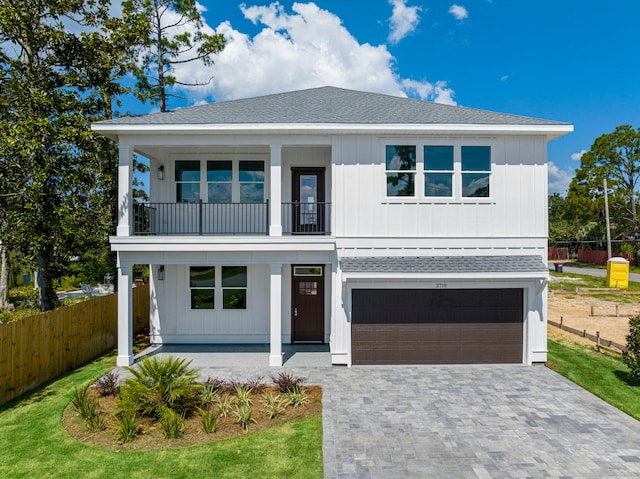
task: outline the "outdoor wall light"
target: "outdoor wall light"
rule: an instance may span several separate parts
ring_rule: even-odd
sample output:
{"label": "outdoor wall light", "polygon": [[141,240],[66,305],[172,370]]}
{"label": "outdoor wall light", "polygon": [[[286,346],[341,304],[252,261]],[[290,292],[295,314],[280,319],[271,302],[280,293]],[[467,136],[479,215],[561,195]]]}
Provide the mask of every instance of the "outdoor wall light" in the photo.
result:
{"label": "outdoor wall light", "polygon": [[165,169],[164,165],[160,165],[158,168],[157,172],[158,180],[164,180],[165,173]]}
{"label": "outdoor wall light", "polygon": [[165,267],[166,266],[162,265],[158,268],[158,280],[164,280],[165,278]]}

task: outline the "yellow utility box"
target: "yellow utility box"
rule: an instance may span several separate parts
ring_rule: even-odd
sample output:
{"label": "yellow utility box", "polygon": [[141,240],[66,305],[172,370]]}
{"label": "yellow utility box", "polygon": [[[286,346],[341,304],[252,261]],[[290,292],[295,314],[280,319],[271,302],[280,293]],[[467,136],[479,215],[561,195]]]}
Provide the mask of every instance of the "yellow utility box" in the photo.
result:
{"label": "yellow utility box", "polygon": [[607,287],[613,288],[628,289],[629,267],[629,263],[626,259],[619,257],[613,257],[608,260],[607,265]]}

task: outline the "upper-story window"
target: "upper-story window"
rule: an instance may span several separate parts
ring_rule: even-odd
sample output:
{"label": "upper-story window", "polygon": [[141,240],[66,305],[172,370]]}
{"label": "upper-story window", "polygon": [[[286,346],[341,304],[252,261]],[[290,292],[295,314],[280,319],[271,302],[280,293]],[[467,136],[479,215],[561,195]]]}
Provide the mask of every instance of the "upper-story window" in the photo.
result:
{"label": "upper-story window", "polygon": [[423,144],[419,146],[411,145],[386,145],[385,156],[386,197],[433,198],[490,198],[491,160],[491,145],[463,145],[458,144]]}
{"label": "upper-story window", "polygon": [[176,160],[175,165],[176,193],[176,201],[182,203],[191,203],[201,201],[211,203],[262,203],[265,199],[264,187],[265,181],[265,162],[253,160],[209,160],[205,161],[189,160]]}
{"label": "upper-story window", "polygon": [[424,156],[425,184],[424,195],[428,197],[453,197],[454,156],[454,150],[452,145],[426,145],[424,148]]}
{"label": "upper-story window", "polygon": [[201,179],[200,165],[200,161],[176,161],[175,168],[176,190],[176,201],[180,203],[196,203],[200,201],[200,177]]}
{"label": "upper-story window", "polygon": [[489,197],[490,193],[489,188],[491,168],[491,151],[489,146],[461,146],[462,194],[463,197]]}
{"label": "upper-story window", "polygon": [[386,145],[386,174],[387,196],[392,197],[399,197],[414,196],[415,192],[416,162],[416,146],[392,145]]}

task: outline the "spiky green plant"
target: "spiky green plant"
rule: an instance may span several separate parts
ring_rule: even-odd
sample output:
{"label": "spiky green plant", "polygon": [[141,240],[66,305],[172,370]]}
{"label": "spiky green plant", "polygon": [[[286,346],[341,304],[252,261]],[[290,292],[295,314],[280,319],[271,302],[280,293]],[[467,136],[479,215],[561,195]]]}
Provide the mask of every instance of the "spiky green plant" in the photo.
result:
{"label": "spiky green plant", "polygon": [[121,389],[121,396],[124,402],[132,404],[142,415],[160,418],[164,409],[169,408],[180,414],[191,410],[195,407],[197,392],[202,386],[197,380],[199,376],[198,371],[189,368],[191,361],[170,356],[161,357],[157,356],[149,357],[145,356],[137,367],[131,367],[125,368],[135,377],[126,379],[126,387]]}
{"label": "spiky green plant", "polygon": [[297,387],[285,393],[286,399],[287,397],[288,404],[294,407],[298,407],[308,403],[309,400],[303,387]]}
{"label": "spiky green plant", "polygon": [[257,422],[253,416],[253,412],[250,406],[246,404],[243,405],[238,405],[236,409],[233,412],[237,423],[246,431],[249,427],[250,422]]}
{"label": "spiky green plant", "polygon": [[166,407],[162,409],[160,417],[160,422],[163,428],[164,435],[165,439],[173,439],[183,437],[185,430],[185,418],[184,413],[178,413],[170,408]]}
{"label": "spiky green plant", "polygon": [[220,392],[209,385],[205,382],[201,388],[198,393],[198,401],[201,408],[207,408],[215,404],[218,399],[220,395]]}
{"label": "spiky green plant", "polygon": [[197,408],[201,416],[201,424],[203,429],[206,433],[210,434],[215,432],[217,428],[217,416],[212,408],[207,409],[203,408]]}
{"label": "spiky green plant", "polygon": [[128,410],[130,411],[121,411],[117,416],[118,422],[117,426],[114,426],[115,432],[114,434],[116,439],[122,443],[127,443],[132,441],[139,435],[140,429],[137,423],[137,416],[135,411]]}
{"label": "spiky green plant", "polygon": [[274,395],[265,393],[263,396],[263,400],[266,411],[267,416],[272,420],[278,417],[285,412],[286,400],[279,394]]}
{"label": "spiky green plant", "polygon": [[245,406],[250,406],[254,403],[251,398],[252,389],[241,386],[235,386],[236,402],[237,400],[238,405],[242,406],[247,405]]}
{"label": "spiky green plant", "polygon": [[105,424],[102,411],[97,400],[89,395],[89,386],[79,389],[75,387],[74,395],[72,399],[72,404],[84,421],[87,428],[90,432],[100,431],[105,429]]}
{"label": "spiky green plant", "polygon": [[235,403],[235,398],[227,394],[219,396],[217,402],[217,406],[221,417],[227,417],[227,416],[231,410],[232,405]]}

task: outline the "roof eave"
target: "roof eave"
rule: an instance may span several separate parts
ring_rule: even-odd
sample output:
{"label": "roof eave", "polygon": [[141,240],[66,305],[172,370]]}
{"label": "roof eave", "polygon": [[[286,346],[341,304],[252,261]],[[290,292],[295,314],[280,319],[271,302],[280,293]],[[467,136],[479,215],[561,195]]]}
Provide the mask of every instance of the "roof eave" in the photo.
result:
{"label": "roof eave", "polygon": [[115,140],[121,135],[163,134],[176,133],[193,135],[198,134],[262,134],[407,134],[431,133],[442,134],[496,134],[519,135],[544,135],[549,140],[557,138],[573,131],[573,124],[525,124],[521,125],[507,124],[340,124],[318,123],[295,123],[291,124],[277,123],[223,124],[163,124],[159,125],[111,124],[94,123],[91,127],[93,131]]}

